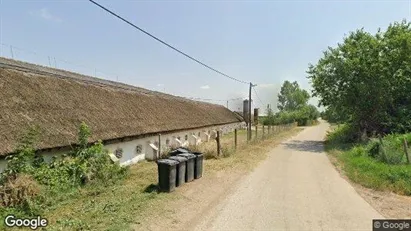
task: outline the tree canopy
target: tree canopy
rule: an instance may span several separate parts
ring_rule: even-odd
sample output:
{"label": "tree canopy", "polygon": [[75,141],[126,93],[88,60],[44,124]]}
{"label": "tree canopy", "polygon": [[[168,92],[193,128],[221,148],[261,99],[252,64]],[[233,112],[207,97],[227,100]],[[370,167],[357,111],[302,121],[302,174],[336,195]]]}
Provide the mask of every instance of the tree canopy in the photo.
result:
{"label": "tree canopy", "polygon": [[306,105],[310,97],[309,93],[305,90],[304,89],[300,89],[299,84],[295,81],[293,82],[285,81],[282,86],[279,94],[278,95],[278,109],[281,111],[285,110],[286,111],[291,111],[296,110],[305,105]]}
{"label": "tree canopy", "polygon": [[299,84],[295,81],[296,82],[285,81],[282,86],[279,94],[278,95],[278,106],[277,106],[280,111],[278,113],[274,114],[270,108],[267,109],[267,116],[263,124],[282,124],[296,122],[301,126],[307,125],[319,117],[319,113],[316,107],[312,105],[308,105],[308,101],[310,97],[309,93],[305,90],[300,88]]}
{"label": "tree canopy", "polygon": [[379,31],[374,35],[367,32],[362,29],[352,32],[345,38],[343,42],[335,47],[330,47],[323,53],[323,57],[314,65],[310,64],[307,73],[313,87],[313,96],[319,96],[319,103],[327,108],[326,112],[335,119],[341,122],[351,123],[363,133],[375,133],[404,132],[411,131],[411,24],[405,21],[390,24],[385,32]]}

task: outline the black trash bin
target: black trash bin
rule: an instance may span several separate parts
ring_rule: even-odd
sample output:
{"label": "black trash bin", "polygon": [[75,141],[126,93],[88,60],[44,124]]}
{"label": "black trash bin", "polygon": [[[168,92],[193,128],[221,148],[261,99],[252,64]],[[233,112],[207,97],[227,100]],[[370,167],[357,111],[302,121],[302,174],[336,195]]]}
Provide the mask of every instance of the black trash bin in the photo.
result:
{"label": "black trash bin", "polygon": [[176,182],[176,167],[178,163],[178,161],[167,159],[161,159],[157,161],[158,168],[158,172],[159,190],[165,192],[171,192],[175,190]]}
{"label": "black trash bin", "polygon": [[190,182],[194,180],[194,169],[195,155],[190,153],[184,153],[177,156],[180,156],[185,157],[187,159],[186,166],[186,171],[185,180],[186,182]]}
{"label": "black trash bin", "polygon": [[178,187],[185,183],[185,179],[186,165],[187,160],[185,157],[179,156],[172,156],[168,158],[179,162],[177,165],[176,172],[176,186]]}
{"label": "black trash bin", "polygon": [[190,152],[196,156],[195,160],[194,173],[194,178],[197,179],[201,178],[202,177],[203,169],[203,160],[204,158],[203,153],[199,152]]}
{"label": "black trash bin", "polygon": [[189,153],[189,149],[183,147],[179,147],[179,148],[173,150],[169,152],[169,156],[177,156],[178,154]]}

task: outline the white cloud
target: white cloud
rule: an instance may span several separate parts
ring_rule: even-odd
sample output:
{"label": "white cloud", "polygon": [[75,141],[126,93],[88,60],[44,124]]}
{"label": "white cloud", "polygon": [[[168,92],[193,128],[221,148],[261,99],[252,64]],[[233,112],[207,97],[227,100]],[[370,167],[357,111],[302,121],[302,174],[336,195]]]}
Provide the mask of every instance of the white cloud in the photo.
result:
{"label": "white cloud", "polygon": [[209,85],[205,85],[200,87],[202,89],[210,89],[210,86]]}
{"label": "white cloud", "polygon": [[30,14],[34,16],[40,17],[46,20],[57,22],[61,22],[62,20],[58,17],[50,13],[48,9],[46,8],[42,8],[42,9],[34,11],[31,11]]}

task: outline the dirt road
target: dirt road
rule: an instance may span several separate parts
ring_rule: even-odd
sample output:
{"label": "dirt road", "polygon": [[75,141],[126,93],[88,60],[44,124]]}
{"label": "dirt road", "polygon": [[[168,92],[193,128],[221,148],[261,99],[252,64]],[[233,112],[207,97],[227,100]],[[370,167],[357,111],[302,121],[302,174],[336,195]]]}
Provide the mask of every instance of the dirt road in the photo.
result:
{"label": "dirt road", "polygon": [[194,230],[372,230],[372,219],[383,218],[380,214],[371,207],[363,198],[359,196],[351,185],[342,178],[334,168],[323,151],[322,142],[329,124],[322,122],[317,126],[308,128],[296,136],[273,149],[268,158],[236,186],[232,194],[228,196],[203,217],[200,218]]}

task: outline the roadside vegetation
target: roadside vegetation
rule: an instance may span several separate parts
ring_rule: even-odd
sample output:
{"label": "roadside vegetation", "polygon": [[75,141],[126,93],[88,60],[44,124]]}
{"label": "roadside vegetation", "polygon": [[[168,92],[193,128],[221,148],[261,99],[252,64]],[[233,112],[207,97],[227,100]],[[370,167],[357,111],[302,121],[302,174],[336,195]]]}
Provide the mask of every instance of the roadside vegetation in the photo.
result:
{"label": "roadside vegetation", "polygon": [[[0,195],[1,197],[0,214],[3,218],[10,213],[20,217],[34,217],[38,215],[48,219],[49,225],[46,230],[130,230],[155,214],[165,214],[171,208],[167,208],[167,201],[180,199],[181,195],[177,193],[158,193],[157,188],[157,165],[153,162],[142,161],[135,165],[125,168],[112,163],[101,142],[91,145],[87,145],[87,138],[90,134],[87,125],[81,124],[79,131],[78,146],[62,158],[54,159],[49,164],[36,155],[33,147],[39,132],[35,129],[30,130],[23,138],[15,155],[7,159],[10,165],[1,177]],[[204,143],[194,148],[208,155],[203,165],[207,175],[223,171],[247,171],[252,169],[257,163],[265,158],[269,150],[276,144],[287,137],[296,133],[301,130],[290,125],[262,138],[262,133],[255,136],[251,142],[247,143],[245,130],[238,130],[238,148],[234,149],[234,132],[221,137],[222,154],[217,156],[215,140]],[[0,230],[5,228],[1,219]]]}
{"label": "roadside vegetation", "polygon": [[292,123],[296,122],[300,126],[304,126],[315,125],[320,113],[314,105],[309,105],[308,101],[310,97],[309,93],[305,90],[300,88],[299,84],[296,81],[294,82],[285,81],[282,86],[279,94],[278,95],[278,107],[279,112],[273,114],[273,110],[271,108],[267,108],[267,116],[263,120],[263,125],[274,125]]}
{"label": "roadside vegetation", "polygon": [[[352,141],[349,130],[349,126],[345,125],[340,125],[328,134],[326,144],[326,151],[333,157],[337,159],[337,164],[352,181],[369,188],[384,191],[391,191],[403,195],[411,196],[411,166],[407,160],[403,144],[404,139],[411,144],[411,134],[393,134],[385,136],[380,143],[379,139],[371,139],[366,142],[358,142]],[[408,153],[411,153],[411,149],[408,147]]]}
{"label": "roadside vegetation", "polygon": [[[410,146],[411,142],[411,76],[411,23],[405,21],[392,23],[385,31],[380,29],[375,35],[361,29],[350,33],[338,46],[328,48],[316,65],[310,65],[308,72],[313,88],[313,95],[319,97],[319,103],[327,109],[320,116],[334,124],[339,124],[327,136],[326,148],[331,155],[337,159],[337,163],[351,180],[367,187],[380,190],[387,190],[406,195],[411,195],[411,166],[407,157],[406,153],[411,154]],[[404,147],[408,144],[408,150]]]}
{"label": "roadside vegetation", "polygon": [[60,157],[54,157],[50,162],[46,162],[43,158],[35,152],[35,144],[40,132],[36,128],[32,128],[23,136],[15,153],[6,157],[7,163],[7,168],[0,175],[0,214],[2,218],[9,214],[13,214],[22,217],[28,217],[40,214],[44,214],[58,206],[65,203],[71,198],[79,196],[79,192],[86,186],[93,187],[106,187],[124,179],[128,173],[128,169],[112,163],[108,154],[100,141],[89,146],[88,141],[90,134],[89,129],[85,123],[82,123],[79,129],[78,140],[78,145],[66,154]]}

